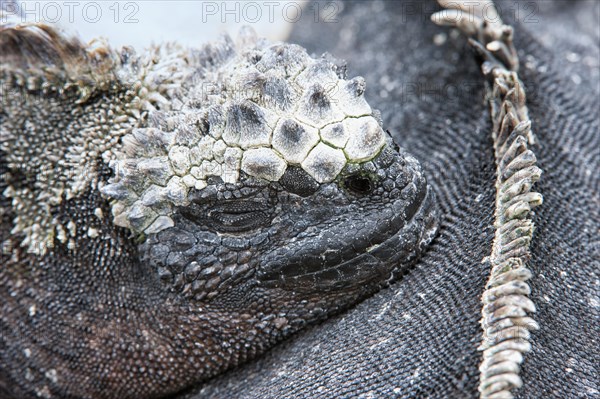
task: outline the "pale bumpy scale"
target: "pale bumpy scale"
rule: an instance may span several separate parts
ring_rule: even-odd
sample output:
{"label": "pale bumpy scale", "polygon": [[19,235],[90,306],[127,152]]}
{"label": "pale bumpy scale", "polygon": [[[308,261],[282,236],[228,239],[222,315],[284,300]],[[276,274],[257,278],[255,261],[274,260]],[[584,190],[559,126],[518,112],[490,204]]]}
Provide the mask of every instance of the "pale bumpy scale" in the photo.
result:
{"label": "pale bumpy scale", "polygon": [[[386,143],[385,134],[363,96],[365,85],[363,78],[345,79],[345,70],[326,58],[312,58],[300,46],[256,40],[252,32],[244,31],[237,46],[227,38],[221,42],[206,46],[199,55],[191,50],[180,50],[180,57],[188,62],[180,67],[180,79],[176,84],[181,88],[176,99],[171,99],[171,111],[151,113],[147,126],[133,130],[122,139],[124,144],[111,164],[117,176],[100,191],[116,201],[113,207],[115,223],[139,233],[155,233],[174,224],[169,218],[174,206],[187,206],[190,189],[201,190],[207,186],[209,177],[217,177],[228,183],[237,183],[241,172],[253,177],[270,181],[278,181],[290,165],[300,166],[320,183],[333,182],[347,163],[365,162],[375,157]],[[211,63],[206,64],[206,53],[215,54]],[[199,59],[204,60],[202,66],[195,61]],[[163,77],[153,78],[146,79],[160,81]]]}
{"label": "pale bumpy scale", "polygon": [[[16,28],[30,32],[32,42],[40,41],[57,54],[17,55],[29,62],[27,74],[10,63],[1,67],[3,86],[16,88],[2,92],[2,106],[12,116],[3,120],[1,145],[11,169],[20,169],[34,180],[29,185],[9,186],[4,195],[12,199],[16,215],[13,234],[26,237],[21,243],[29,252],[44,254],[56,238],[63,243],[74,239],[68,227],[52,216],[51,207],[96,187],[111,200],[115,224],[149,235],[174,225],[170,217],[173,207],[187,205],[190,189],[203,190],[212,176],[229,183],[238,183],[241,174],[276,182],[291,164],[300,166],[320,183],[333,181],[347,163],[360,163],[374,158],[386,143],[385,134],[364,98],[365,82],[361,77],[345,80],[345,68],[328,57],[311,58],[301,46],[257,40],[251,28],[243,30],[236,44],[228,37],[197,50],[169,44],[154,47],[138,56],[129,47],[117,52],[101,41],[86,46],[74,39],[69,42],[44,25],[25,25]],[[43,124],[27,124],[27,111],[33,107],[32,101],[39,101],[39,112],[47,115],[48,125],[65,127],[45,129]],[[98,178],[100,162],[110,164],[115,177],[103,187]],[[11,25],[3,25],[4,37],[10,38]],[[9,135],[24,129],[32,130],[29,134]],[[64,130],[78,133],[68,137],[63,136]],[[41,90],[44,99],[36,98]],[[48,79],[52,84],[41,84]]]}

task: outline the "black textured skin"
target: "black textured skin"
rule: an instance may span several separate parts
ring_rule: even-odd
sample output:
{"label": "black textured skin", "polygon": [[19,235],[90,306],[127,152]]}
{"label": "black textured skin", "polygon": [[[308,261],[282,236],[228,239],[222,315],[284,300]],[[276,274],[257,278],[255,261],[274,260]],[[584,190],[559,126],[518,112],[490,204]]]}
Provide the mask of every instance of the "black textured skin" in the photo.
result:
{"label": "black textured skin", "polygon": [[[311,12],[295,28],[291,39],[318,53],[326,50],[346,60],[366,78],[368,98],[381,112],[398,143],[410,149],[422,162],[442,210],[440,234],[427,254],[403,280],[346,313],[309,330],[254,362],[214,380],[188,398],[477,398],[478,392],[481,297],[490,267],[480,261],[491,253],[495,177],[489,113],[485,106],[483,79],[464,37],[448,38],[440,47],[433,44],[434,34],[449,32],[431,23],[428,16],[441,8],[432,1],[345,2],[337,23],[314,23]],[[600,320],[598,274],[600,258],[598,242],[600,189],[599,78],[600,5],[596,1],[518,2],[498,2],[504,22],[515,26],[515,44],[521,60],[520,76],[524,80],[530,113],[538,144],[532,147],[544,172],[536,188],[545,198],[533,218],[536,226],[529,265],[535,276],[530,283],[540,330],[532,334],[533,350],[526,357],[521,373],[525,385],[514,393],[518,399],[599,397]]]}

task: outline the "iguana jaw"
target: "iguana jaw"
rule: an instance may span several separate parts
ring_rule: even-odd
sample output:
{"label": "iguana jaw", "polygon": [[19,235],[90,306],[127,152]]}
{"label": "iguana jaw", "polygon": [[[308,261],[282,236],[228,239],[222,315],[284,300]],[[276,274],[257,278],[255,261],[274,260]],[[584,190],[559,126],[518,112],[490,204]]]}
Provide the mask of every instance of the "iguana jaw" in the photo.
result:
{"label": "iguana jaw", "polygon": [[405,273],[407,268],[417,260],[423,250],[433,239],[437,232],[438,225],[435,217],[436,211],[433,205],[435,195],[427,186],[423,191],[423,198],[413,215],[406,224],[402,223],[399,230],[379,244],[372,245],[351,259],[335,265],[326,265],[311,272],[304,272],[311,266],[318,267],[319,259],[294,259],[289,263],[276,269],[272,268],[269,272],[259,273],[259,277],[263,285],[296,291],[336,291],[352,289],[367,285],[375,285],[379,286],[384,282],[388,283]]}

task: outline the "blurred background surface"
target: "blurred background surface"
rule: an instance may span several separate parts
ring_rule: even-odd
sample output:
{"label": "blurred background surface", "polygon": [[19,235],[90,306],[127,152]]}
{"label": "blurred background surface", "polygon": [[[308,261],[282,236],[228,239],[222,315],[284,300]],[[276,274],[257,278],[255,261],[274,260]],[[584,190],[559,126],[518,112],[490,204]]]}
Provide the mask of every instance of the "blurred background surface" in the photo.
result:
{"label": "blurred background surface", "polygon": [[168,41],[176,41],[186,45],[196,46],[202,43],[213,40],[225,32],[235,38],[241,26],[250,25],[255,29],[260,37],[265,37],[271,40],[286,40],[294,23],[300,20],[305,13],[318,13],[324,11],[307,6],[306,0],[260,1],[155,0],[126,1],[122,0],[77,1],[73,0],[67,1],[0,0],[5,13],[4,17],[17,22],[43,22],[59,25],[69,32],[77,33],[85,42],[97,37],[106,37],[113,47],[131,45],[139,51],[153,43]]}

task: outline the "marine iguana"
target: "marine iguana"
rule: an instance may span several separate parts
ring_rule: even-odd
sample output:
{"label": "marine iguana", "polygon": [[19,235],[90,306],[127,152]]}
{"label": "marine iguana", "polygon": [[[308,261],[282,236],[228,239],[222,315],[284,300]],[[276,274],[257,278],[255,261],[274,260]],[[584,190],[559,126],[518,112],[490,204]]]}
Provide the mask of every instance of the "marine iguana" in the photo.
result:
{"label": "marine iguana", "polygon": [[3,398],[148,398],[169,395],[255,356],[306,325],[349,307],[391,282],[414,263],[436,232],[433,199],[418,161],[393,143],[377,113],[364,101],[365,81],[359,77],[347,80],[345,64],[328,56],[312,59],[301,46],[258,40],[251,31],[243,31],[236,45],[229,37],[194,50],[167,43],[138,56],[130,47],[118,51],[99,41],[86,45],[44,24],[4,25],[0,30],[2,96],[0,156],[1,243],[0,393]]}

